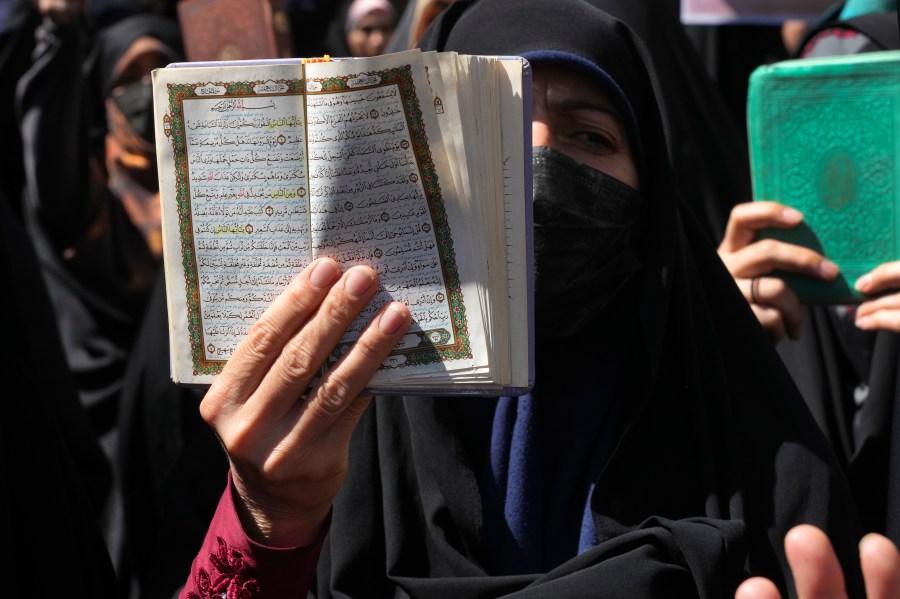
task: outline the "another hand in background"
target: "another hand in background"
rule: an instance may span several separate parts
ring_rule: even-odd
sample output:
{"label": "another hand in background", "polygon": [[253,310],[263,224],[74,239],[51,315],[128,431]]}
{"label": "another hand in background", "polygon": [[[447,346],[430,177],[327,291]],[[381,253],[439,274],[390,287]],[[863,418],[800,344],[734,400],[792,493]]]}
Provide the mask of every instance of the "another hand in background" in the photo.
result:
{"label": "another hand in background", "polygon": [[[856,325],[860,328],[866,330],[886,330],[900,333],[900,291],[879,297],[862,303],[858,308],[856,315]],[[857,281],[856,286],[858,291],[868,294],[876,294],[891,290],[900,290],[900,260],[882,264]]]}
{"label": "another hand in background", "polygon": [[762,325],[775,342],[785,337],[798,338],[802,322],[801,305],[796,295],[781,279],[766,276],[777,270],[799,273],[824,281],[831,281],[838,276],[838,267],[818,253],[807,248],[771,239],[755,240],[758,230],[768,227],[787,229],[797,226],[803,219],[801,212],[775,202],[750,202],[737,205],[732,209],[724,237],[718,249],[719,254]]}
{"label": "another hand in background", "polygon": [[378,290],[377,274],[369,267],[355,266],[342,275],[336,262],[326,257],[307,267],[265,312],[234,353],[200,405],[201,414],[217,434],[228,454],[239,513],[245,532],[256,541],[272,546],[304,546],[316,539],[347,471],[350,438],[370,399],[360,395],[388,354],[394,349],[411,322],[407,307],[394,301],[379,312],[350,350],[318,380],[320,369],[349,326]]}
{"label": "another hand in background", "polygon": [[[819,529],[809,525],[800,525],[790,530],[785,538],[785,548],[799,599],[847,599],[843,573],[827,536]],[[880,535],[870,534],[862,539],[859,549],[862,569],[868,599],[900,599],[900,553],[890,540]],[[757,577],[745,581],[736,592],[735,599],[781,599],[779,592],[773,583],[767,579]]]}

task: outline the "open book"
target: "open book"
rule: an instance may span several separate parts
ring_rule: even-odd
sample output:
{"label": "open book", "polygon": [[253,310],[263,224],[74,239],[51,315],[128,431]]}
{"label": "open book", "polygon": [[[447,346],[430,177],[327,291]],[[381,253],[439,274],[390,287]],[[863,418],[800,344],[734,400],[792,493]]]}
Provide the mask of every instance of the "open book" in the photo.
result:
{"label": "open book", "polygon": [[263,311],[303,268],[318,257],[330,256],[344,267],[367,263],[379,273],[381,288],[373,301],[346,333],[331,358],[339,359],[378,309],[393,298],[410,306],[413,327],[372,380],[370,391],[415,394],[520,394],[532,385],[533,364],[531,211],[530,70],[525,60],[411,51],[371,58],[324,61],[287,60],[220,63],[181,63],[154,71],[153,80],[173,381],[184,384],[209,384]]}
{"label": "open book", "polygon": [[804,214],[804,223],[793,229],[764,229],[759,235],[813,248],[837,264],[841,273],[835,281],[825,282],[792,273],[778,273],[805,303],[854,303],[867,299],[854,289],[857,279],[880,264],[900,259],[900,104],[900,50],[784,61],[760,67],[750,77],[748,101],[748,128],[755,199],[777,201],[796,208]]}

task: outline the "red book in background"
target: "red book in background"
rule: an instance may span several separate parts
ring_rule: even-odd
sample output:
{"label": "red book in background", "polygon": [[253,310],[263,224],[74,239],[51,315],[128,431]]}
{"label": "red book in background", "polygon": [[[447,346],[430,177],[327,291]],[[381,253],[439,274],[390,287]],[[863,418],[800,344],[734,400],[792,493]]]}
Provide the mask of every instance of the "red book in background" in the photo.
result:
{"label": "red book in background", "polygon": [[284,0],[180,0],[177,7],[187,61],[211,61],[288,58],[293,55],[289,20],[283,8]]}

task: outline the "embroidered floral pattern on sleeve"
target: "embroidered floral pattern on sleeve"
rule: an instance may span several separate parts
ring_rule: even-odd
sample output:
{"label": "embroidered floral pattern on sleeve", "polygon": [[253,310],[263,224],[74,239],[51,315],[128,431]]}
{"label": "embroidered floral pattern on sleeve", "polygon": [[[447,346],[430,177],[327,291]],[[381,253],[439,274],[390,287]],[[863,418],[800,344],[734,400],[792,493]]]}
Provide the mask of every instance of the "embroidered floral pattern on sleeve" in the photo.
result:
{"label": "embroidered floral pattern on sleeve", "polygon": [[259,588],[257,580],[251,576],[253,570],[244,560],[242,553],[229,547],[221,537],[217,537],[218,549],[215,553],[210,554],[210,561],[218,573],[213,580],[209,573],[203,568],[199,568],[194,580],[197,592],[192,591],[187,594],[188,599],[250,599],[258,594]]}

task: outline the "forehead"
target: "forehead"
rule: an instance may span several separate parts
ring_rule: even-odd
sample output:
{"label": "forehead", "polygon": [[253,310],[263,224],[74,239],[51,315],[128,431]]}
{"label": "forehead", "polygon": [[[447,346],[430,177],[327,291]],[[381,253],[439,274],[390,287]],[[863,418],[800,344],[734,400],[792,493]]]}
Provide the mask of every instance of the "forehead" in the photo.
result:
{"label": "forehead", "polygon": [[595,108],[609,113],[621,119],[618,109],[604,88],[593,78],[585,74],[569,68],[555,65],[538,64],[533,67],[533,96],[535,103],[548,108]]}
{"label": "forehead", "polygon": [[367,25],[388,23],[392,23],[393,20],[390,14],[380,9],[376,9],[371,11],[361,18],[356,25],[356,27],[362,27]]}

